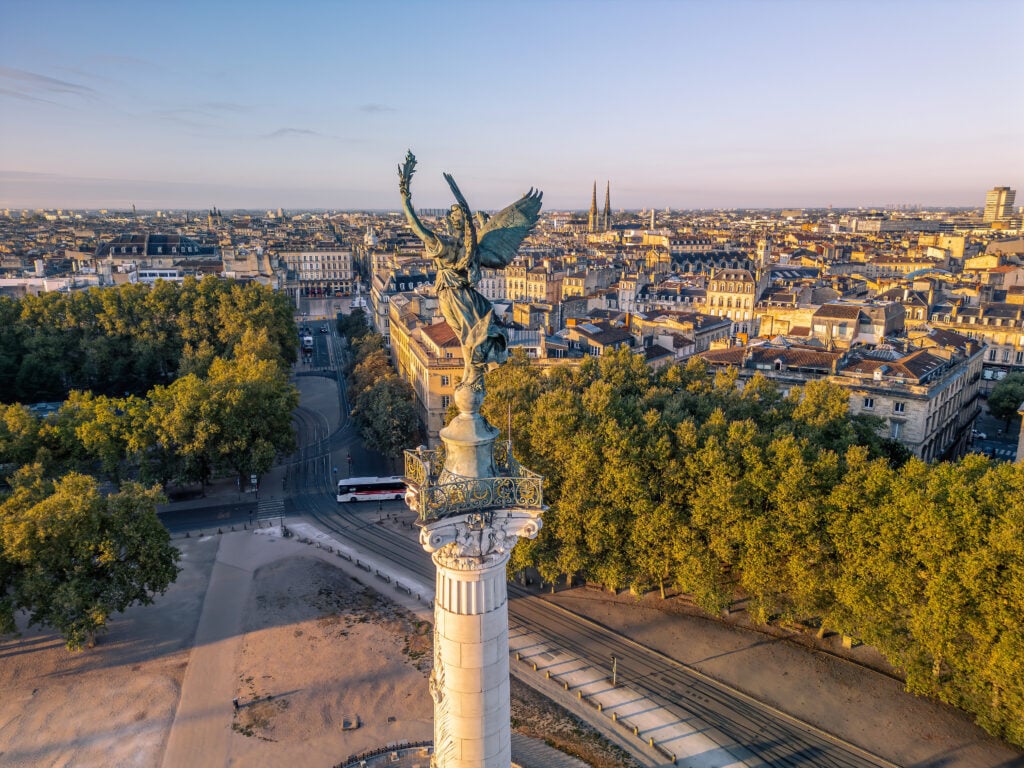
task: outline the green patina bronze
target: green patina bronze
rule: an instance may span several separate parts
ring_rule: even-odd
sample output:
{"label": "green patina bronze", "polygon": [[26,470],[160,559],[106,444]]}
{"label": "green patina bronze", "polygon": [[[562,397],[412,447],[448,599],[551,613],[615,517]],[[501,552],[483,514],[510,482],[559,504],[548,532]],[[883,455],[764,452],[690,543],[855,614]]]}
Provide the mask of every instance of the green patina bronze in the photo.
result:
{"label": "green patina bronze", "polygon": [[488,365],[504,362],[507,356],[507,338],[494,321],[492,304],[475,287],[480,279],[480,266],[502,270],[512,261],[520,245],[538,220],[542,193],[533,189],[492,217],[479,211],[474,216],[452,176],[447,173],[443,174],[456,200],[447,218],[445,232],[435,232],[427,228],[417,216],[412,206],[410,184],[417,161],[410,150],[404,162],[398,166],[400,191],[404,211],[411,228],[424,243],[427,254],[433,258],[437,272],[435,284],[440,308],[444,318],[459,338],[464,358],[464,375],[459,387],[483,392],[483,375]]}

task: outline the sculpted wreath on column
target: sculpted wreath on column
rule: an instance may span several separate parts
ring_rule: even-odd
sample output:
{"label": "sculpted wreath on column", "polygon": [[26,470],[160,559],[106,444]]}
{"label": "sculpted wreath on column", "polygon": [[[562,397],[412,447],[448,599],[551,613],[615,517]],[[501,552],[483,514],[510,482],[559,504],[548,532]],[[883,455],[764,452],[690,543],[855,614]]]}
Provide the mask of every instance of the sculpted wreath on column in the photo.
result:
{"label": "sculpted wreath on column", "polygon": [[465,372],[458,387],[483,392],[483,375],[489,364],[499,364],[507,359],[507,337],[494,320],[492,304],[475,287],[480,279],[480,266],[501,270],[512,261],[520,245],[538,220],[542,193],[533,189],[492,217],[480,211],[474,216],[451,174],[443,173],[456,201],[446,219],[446,232],[433,232],[419,220],[412,205],[410,185],[416,164],[415,156],[409,150],[404,162],[398,166],[399,186],[404,212],[412,230],[422,241],[437,270],[435,285],[442,315],[461,341]]}

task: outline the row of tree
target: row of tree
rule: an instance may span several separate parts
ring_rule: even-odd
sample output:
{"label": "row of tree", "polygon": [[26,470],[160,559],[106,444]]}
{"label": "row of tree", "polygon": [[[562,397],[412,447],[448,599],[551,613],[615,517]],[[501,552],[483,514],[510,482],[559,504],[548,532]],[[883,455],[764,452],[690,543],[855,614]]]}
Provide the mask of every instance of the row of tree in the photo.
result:
{"label": "row of tree", "polygon": [[137,284],[68,293],[51,292],[15,300],[0,296],[0,403],[62,401],[74,390],[109,396],[143,395],[157,385],[165,385],[190,372],[204,377],[215,357],[228,358],[247,332],[263,331],[278,363],[291,364],[298,348],[289,296],[254,283],[245,284],[209,276],[199,281],[188,277],[182,284],[159,281],[151,287]]}
{"label": "row of tree", "polygon": [[133,285],[69,295],[47,294],[14,302],[0,299],[0,390],[7,399],[14,393],[28,400],[56,399],[62,401],[56,413],[40,417],[18,402],[0,406],[0,632],[13,630],[15,611],[26,610],[30,621],[60,630],[71,649],[91,643],[111,615],[137,602],[146,603],[175,580],[178,555],[156,513],[162,486],[173,480],[206,483],[215,473],[232,472],[241,478],[269,470],[276,456],[295,450],[291,417],[299,396],[288,375],[298,344],[289,300],[264,288],[210,278],[181,285],[159,282],[151,289]]}
{"label": "row of tree", "polygon": [[269,471],[276,456],[295,450],[291,415],[298,402],[298,393],[278,361],[277,350],[263,330],[247,332],[235,347],[233,358],[213,357],[204,375],[191,372],[166,385],[156,385],[144,396],[113,397],[74,390],[53,415],[38,418],[20,404],[0,406],[0,463],[10,469],[37,463],[48,478],[74,471],[88,473],[117,484],[129,476],[144,482],[165,485],[171,481],[207,483],[214,475],[232,471],[240,478]]}
{"label": "row of tree", "polygon": [[614,589],[675,588],[689,594],[713,615],[743,599],[756,621],[796,620],[871,642],[905,673],[908,689],[940,698],[972,712],[984,727],[1016,744],[1024,743],[1024,518],[1024,466],[996,463],[975,454],[953,463],[925,464],[878,436],[876,419],[848,417],[846,392],[821,381],[782,396],[770,381],[757,377],[740,390],[732,373],[711,377],[700,360],[654,372],[628,351],[543,374],[521,354],[488,375],[484,413],[496,426],[510,424],[517,458],[545,476],[546,521],[539,537],[515,548],[511,568],[535,566],[547,581],[572,574]]}
{"label": "row of tree", "polygon": [[420,420],[415,405],[415,395],[410,385],[396,375],[384,346],[384,337],[368,329],[363,309],[356,309],[350,314],[339,319],[339,331],[349,339],[350,353],[346,360],[345,371],[347,386],[347,395],[352,406],[352,413],[358,432],[366,447],[394,460],[407,448],[417,445],[421,438]]}

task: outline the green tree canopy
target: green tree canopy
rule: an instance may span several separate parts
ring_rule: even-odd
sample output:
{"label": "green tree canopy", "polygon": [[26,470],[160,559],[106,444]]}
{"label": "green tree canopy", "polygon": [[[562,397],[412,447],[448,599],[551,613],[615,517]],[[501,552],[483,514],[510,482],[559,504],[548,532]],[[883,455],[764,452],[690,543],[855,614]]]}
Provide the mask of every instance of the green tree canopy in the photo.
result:
{"label": "green tree canopy", "polygon": [[112,397],[142,395],[154,386],[167,383],[188,371],[204,376],[213,357],[230,357],[248,332],[263,331],[281,366],[292,362],[298,348],[289,297],[256,283],[240,283],[211,276],[199,281],[188,278],[180,284],[158,281],[154,286],[132,285],[93,289],[67,294],[51,292],[16,300],[0,300],[0,398],[5,402],[61,401],[74,389]]}
{"label": "green tree canopy", "polygon": [[1008,427],[1012,419],[1017,418],[1018,410],[1024,402],[1024,373],[1011,373],[993,387],[988,399],[989,409],[993,416],[1004,420]]}
{"label": "green tree canopy", "polygon": [[353,408],[353,416],[357,422],[359,433],[367,447],[393,459],[405,449],[413,447],[420,442],[420,423],[413,401],[413,392],[408,384],[392,375],[379,381],[359,396]]}
{"label": "green tree canopy", "polygon": [[178,552],[171,545],[169,534],[156,516],[156,506],[163,498],[158,490],[131,483],[114,495],[102,496],[92,478],[73,473],[57,481],[46,481],[38,464],[22,468],[13,478],[13,492],[0,506],[0,630],[12,631],[15,610],[28,610],[30,623],[52,627],[63,635],[70,650],[90,645],[114,612],[122,612],[135,603],[150,604],[155,594],[163,592],[176,579]]}
{"label": "green tree canopy", "polygon": [[1024,537],[1020,536],[1024,494],[1024,466],[994,463],[979,455],[930,465],[913,458],[902,445],[878,438],[877,420],[848,416],[848,392],[826,382],[811,382],[782,397],[772,381],[757,376],[740,386],[734,370],[710,374],[701,360],[652,372],[628,349],[543,374],[523,355],[487,375],[486,417],[505,431],[510,418],[518,460],[545,477],[544,501],[549,505],[538,539],[516,546],[509,567],[534,566],[547,582],[568,575],[635,592],[672,587],[685,592],[711,614],[742,604],[757,622],[800,621],[859,638],[877,647],[905,676],[908,688],[963,707],[994,733],[1024,744],[1024,637],[1018,617],[1024,614]]}

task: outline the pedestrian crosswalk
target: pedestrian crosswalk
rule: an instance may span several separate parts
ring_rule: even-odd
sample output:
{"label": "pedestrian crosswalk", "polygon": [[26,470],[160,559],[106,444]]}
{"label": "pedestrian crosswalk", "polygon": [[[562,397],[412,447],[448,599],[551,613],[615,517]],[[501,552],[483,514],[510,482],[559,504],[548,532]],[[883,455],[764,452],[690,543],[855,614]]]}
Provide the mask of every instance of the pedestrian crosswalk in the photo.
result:
{"label": "pedestrian crosswalk", "polygon": [[272,519],[283,518],[285,511],[284,498],[268,498],[266,499],[260,499],[257,504],[257,520],[268,520]]}

